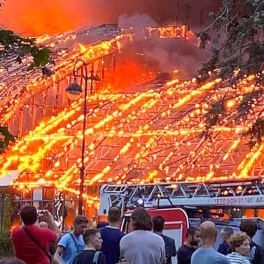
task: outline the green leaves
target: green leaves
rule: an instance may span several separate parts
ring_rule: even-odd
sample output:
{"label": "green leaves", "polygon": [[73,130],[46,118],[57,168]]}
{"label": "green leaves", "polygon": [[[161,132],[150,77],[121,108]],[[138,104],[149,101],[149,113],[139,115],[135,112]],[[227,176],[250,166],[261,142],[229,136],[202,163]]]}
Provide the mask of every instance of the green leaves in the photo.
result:
{"label": "green leaves", "polygon": [[2,126],[0,126],[0,153],[4,152],[4,151],[8,146],[11,140],[12,143],[13,142],[15,141],[15,137],[9,132],[8,127]]}
{"label": "green leaves", "polygon": [[214,49],[218,51],[218,60],[215,62],[215,51],[212,55],[208,62],[203,65],[199,72],[201,79],[209,78],[208,71],[214,72],[215,69],[221,69],[215,73],[216,77],[223,77],[230,78],[233,74],[234,70],[239,68],[243,74],[254,73],[258,73],[264,60],[262,33],[264,26],[264,1],[258,0],[224,0],[222,6],[217,14],[211,14],[213,21],[204,31],[198,33],[197,35],[201,40],[201,42],[207,42],[210,38],[209,33],[214,34],[211,38],[213,43]]}
{"label": "green leaves", "polygon": [[211,109],[207,112],[205,116],[206,118],[206,128],[208,129],[210,128],[218,122],[219,122],[220,118],[221,114],[222,115],[226,112],[225,105],[225,97],[219,101],[216,102],[211,105]]}
{"label": "green leaves", "polygon": [[49,49],[45,48],[37,48],[35,47],[31,49],[31,52],[30,52],[34,59],[30,66],[29,66],[28,70],[31,70],[36,67],[44,66],[48,63],[50,58],[51,52]]}
{"label": "green leaves", "polygon": [[28,70],[32,70],[32,69],[37,67],[44,66],[49,62],[51,54],[50,50],[44,47],[39,47],[35,45],[34,40],[33,38],[22,38],[16,35],[11,31],[9,30],[5,30],[0,28],[0,43],[3,47],[0,51],[0,55],[2,55],[10,53],[17,53],[18,57],[22,57],[28,54],[31,54],[33,58],[33,61],[29,67]]}
{"label": "green leaves", "polygon": [[258,143],[260,144],[262,142],[262,138],[264,135],[264,120],[260,118],[258,118],[254,123],[252,127],[248,132],[243,135],[246,136],[250,136],[248,144],[251,149],[256,143]]}
{"label": "green leaves", "polygon": [[235,118],[236,122],[237,121],[240,119],[244,120],[247,119],[247,116],[251,108],[253,101],[260,97],[263,93],[263,90],[261,89],[256,91],[255,91],[245,94],[242,101],[238,107],[237,110],[237,114]]}

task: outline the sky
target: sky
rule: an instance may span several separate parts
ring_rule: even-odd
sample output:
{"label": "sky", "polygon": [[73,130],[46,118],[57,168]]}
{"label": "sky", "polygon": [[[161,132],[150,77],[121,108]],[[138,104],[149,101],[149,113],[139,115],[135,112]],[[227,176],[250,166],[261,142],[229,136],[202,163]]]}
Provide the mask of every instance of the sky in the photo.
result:
{"label": "sky", "polygon": [[196,30],[200,28],[209,22],[208,15],[209,11],[217,11],[222,1],[223,0],[6,0],[0,15],[0,27],[11,29],[16,33],[25,36],[32,36],[41,35],[45,33],[57,33],[70,30],[73,30],[87,26],[106,23],[118,23],[120,17],[146,14],[159,24],[170,23],[175,23],[178,10],[177,5],[180,9],[179,16],[179,21],[183,23],[186,21],[186,5],[190,6],[189,22],[190,26]]}

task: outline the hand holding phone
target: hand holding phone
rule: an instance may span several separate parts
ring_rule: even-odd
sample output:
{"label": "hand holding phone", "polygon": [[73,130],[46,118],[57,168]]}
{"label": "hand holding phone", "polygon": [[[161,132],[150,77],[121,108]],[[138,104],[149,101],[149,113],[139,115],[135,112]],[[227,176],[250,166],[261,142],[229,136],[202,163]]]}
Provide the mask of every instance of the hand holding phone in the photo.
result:
{"label": "hand holding phone", "polygon": [[37,210],[37,215],[40,216],[47,216],[48,213],[47,210]]}

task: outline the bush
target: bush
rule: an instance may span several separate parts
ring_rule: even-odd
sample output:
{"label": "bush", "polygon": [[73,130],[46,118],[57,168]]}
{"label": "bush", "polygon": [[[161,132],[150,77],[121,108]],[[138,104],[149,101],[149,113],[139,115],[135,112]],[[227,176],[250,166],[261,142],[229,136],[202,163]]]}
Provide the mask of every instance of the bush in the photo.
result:
{"label": "bush", "polygon": [[13,250],[13,248],[12,243],[10,238],[10,234],[0,233],[0,256],[3,257],[10,257],[14,255]]}

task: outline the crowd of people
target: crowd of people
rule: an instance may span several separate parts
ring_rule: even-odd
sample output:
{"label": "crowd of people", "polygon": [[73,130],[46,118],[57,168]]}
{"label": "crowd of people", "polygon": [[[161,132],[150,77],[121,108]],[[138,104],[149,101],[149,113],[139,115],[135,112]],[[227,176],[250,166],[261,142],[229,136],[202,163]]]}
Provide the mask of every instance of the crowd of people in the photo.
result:
{"label": "crowd of people", "polygon": [[22,208],[21,213],[22,225],[14,229],[11,235],[11,239],[16,259],[8,259],[0,260],[0,264],[48,264],[52,263],[67,264],[114,264],[118,263],[137,264],[171,264],[174,257],[177,258],[177,264],[264,264],[264,252],[261,246],[253,242],[252,238],[255,234],[257,230],[257,225],[254,221],[247,219],[241,222],[240,227],[240,232],[233,233],[233,229],[229,227],[225,227],[221,232],[221,237],[222,241],[217,251],[214,248],[217,235],[217,229],[215,225],[212,221],[206,221],[201,224],[199,228],[195,227],[188,228],[185,241],[177,251],[174,239],[163,234],[165,219],[161,216],[156,216],[152,219],[146,210],[142,207],[138,207],[133,211],[131,216],[132,232],[125,234],[119,230],[119,224],[121,217],[121,210],[117,207],[110,207],[108,214],[108,224],[98,229],[94,228],[87,228],[89,220],[83,215],[78,215],[75,219],[72,227],[72,231],[61,236],[60,231],[54,221],[52,214],[47,211],[44,216],[45,222],[41,222],[37,224],[38,214],[36,208],[30,205],[27,205]]}

